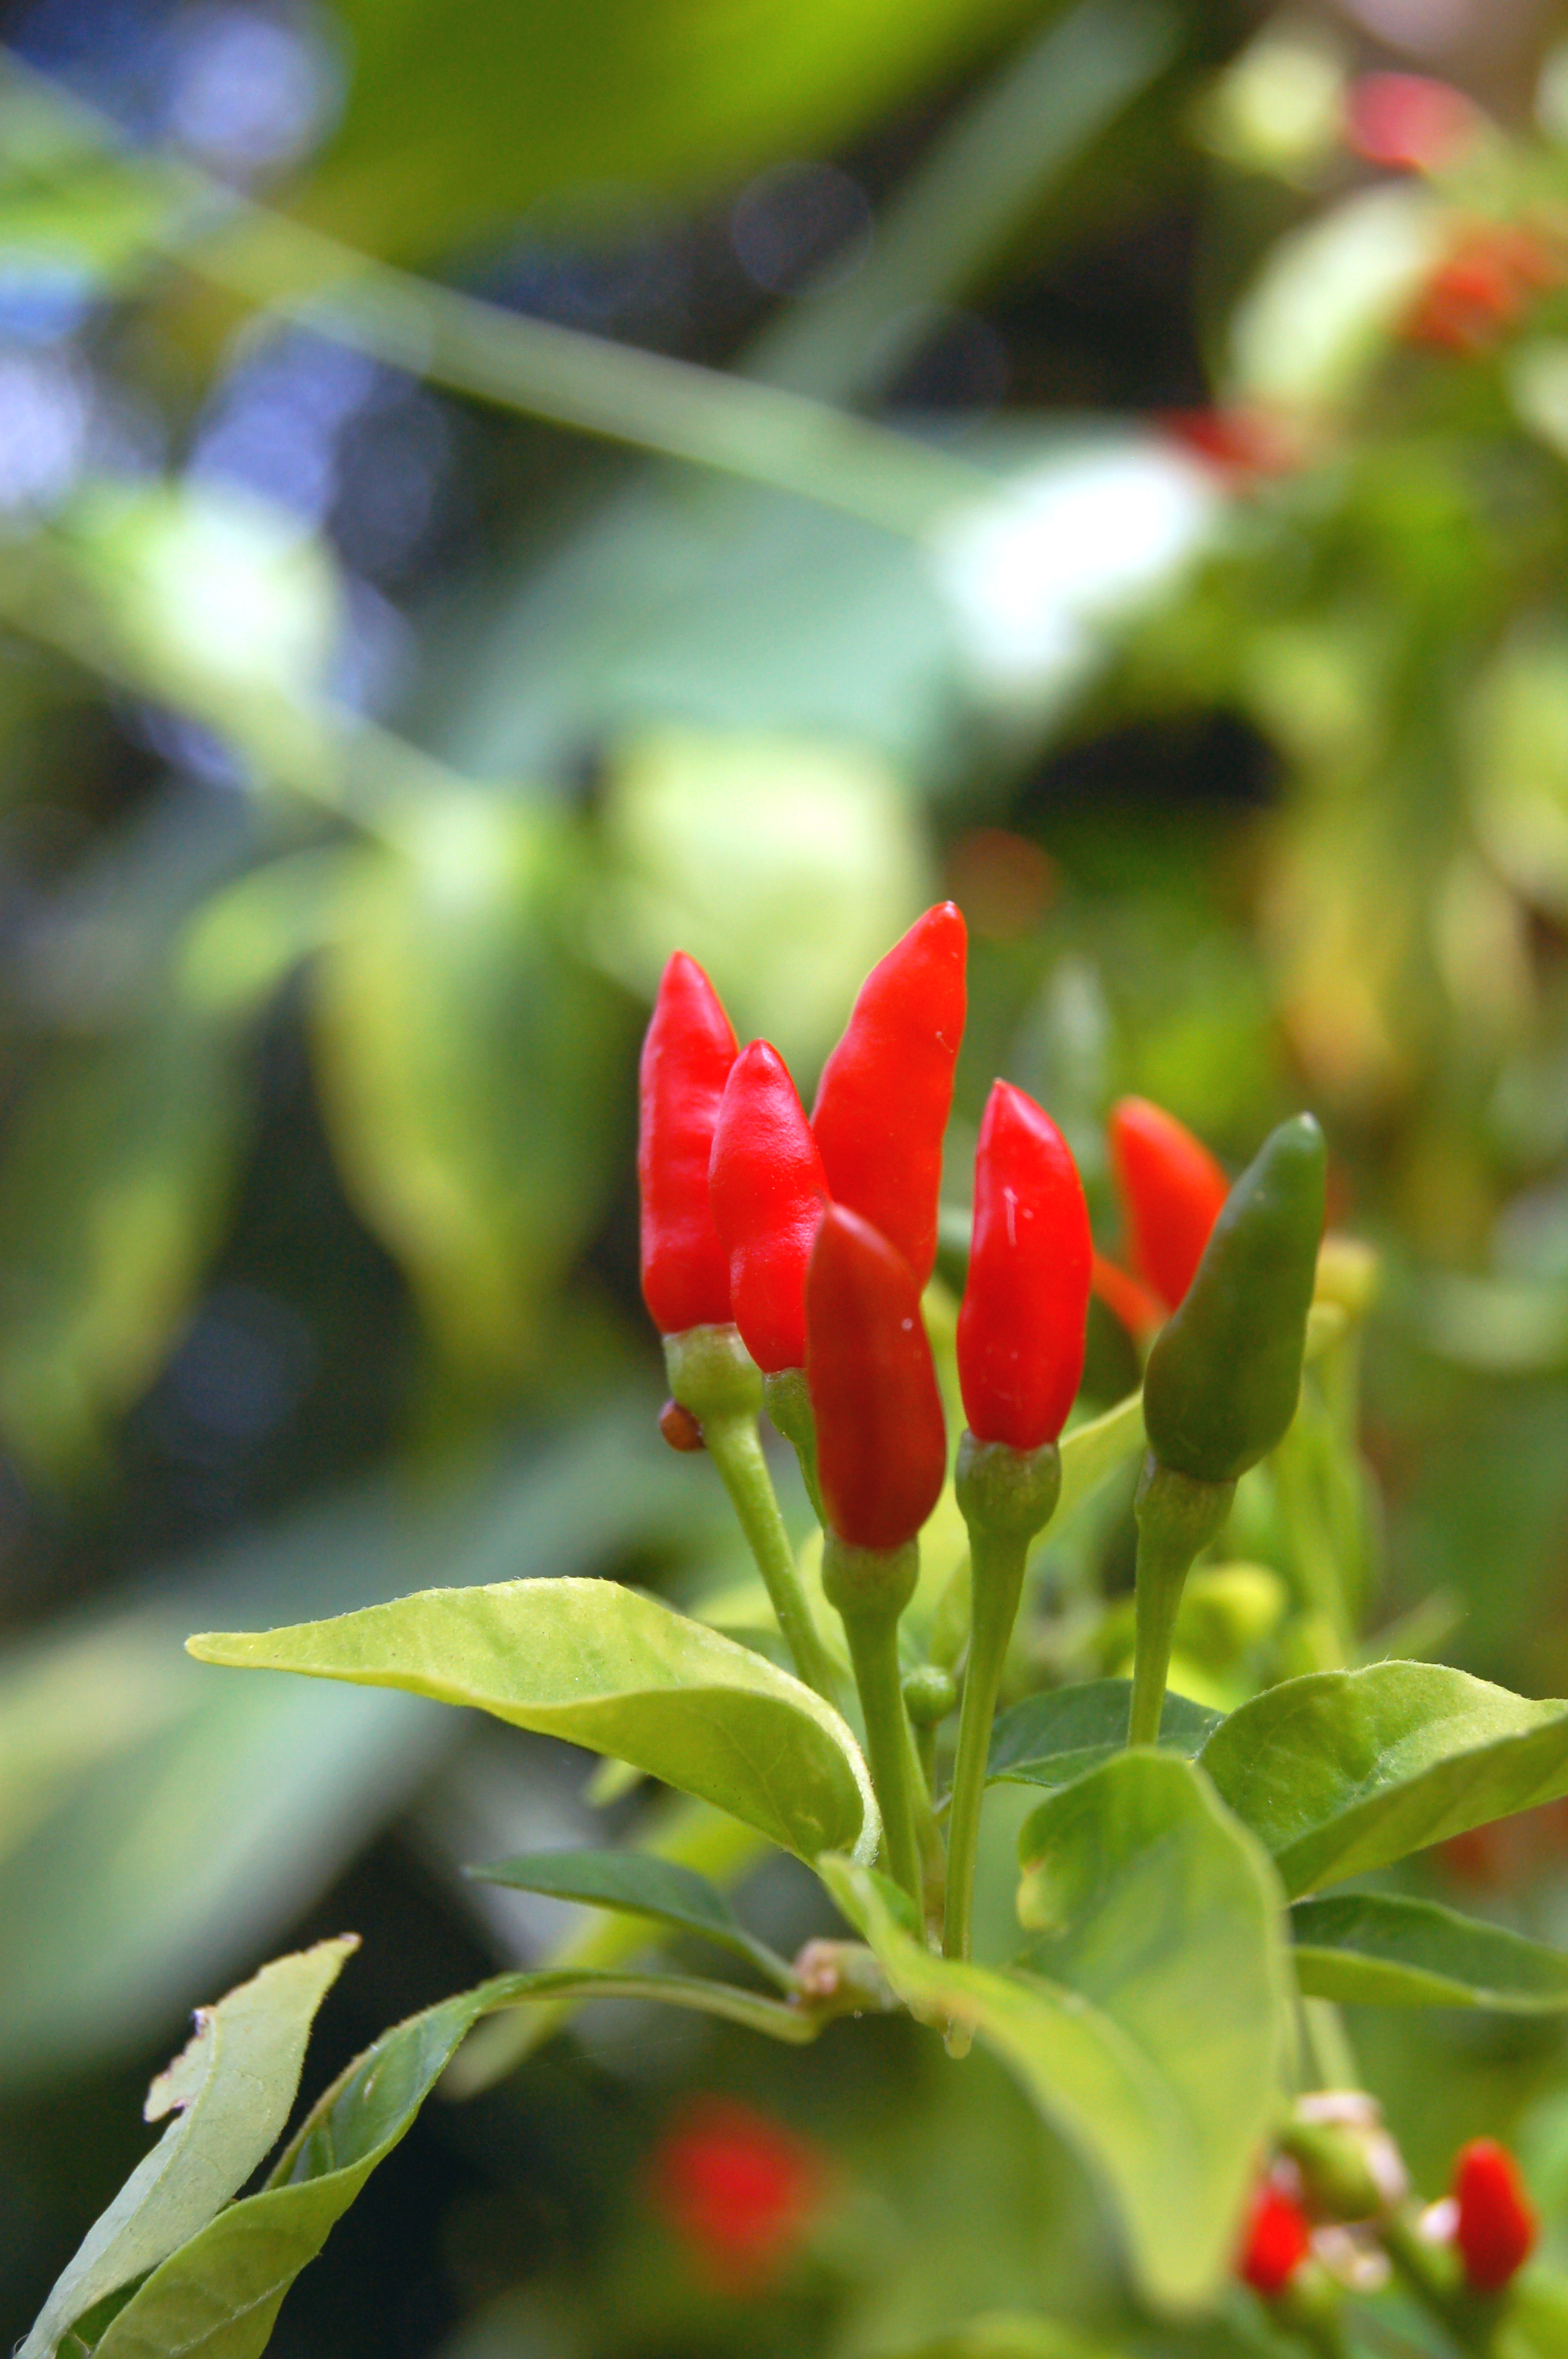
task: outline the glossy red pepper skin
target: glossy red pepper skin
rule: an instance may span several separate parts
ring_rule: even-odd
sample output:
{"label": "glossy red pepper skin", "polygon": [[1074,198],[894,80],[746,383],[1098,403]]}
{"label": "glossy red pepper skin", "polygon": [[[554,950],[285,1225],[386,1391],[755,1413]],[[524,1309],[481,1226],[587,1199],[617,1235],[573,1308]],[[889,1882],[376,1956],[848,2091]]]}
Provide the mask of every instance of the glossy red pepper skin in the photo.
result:
{"label": "glossy red pepper skin", "polygon": [[1224,1170],[1206,1147],[1178,1120],[1148,1100],[1131,1097],[1120,1100],[1111,1110],[1108,1135],[1113,1173],[1127,1223],[1130,1254],[1135,1274],[1171,1311],[1179,1305],[1189,1288],[1211,1231],[1228,1193],[1229,1184]]}
{"label": "glossy red pepper skin", "polygon": [[883,1552],[900,1549],[915,1537],[936,1504],[946,1478],[946,1445],[944,1414],[920,1305],[920,1288],[905,1257],[857,1212],[832,1203],[822,1219],[806,1279],[806,1380],[816,1428],[820,1488],[831,1533],[852,1548]]}
{"label": "glossy red pepper skin", "polygon": [[824,1069],[811,1121],[831,1197],[865,1218],[903,1254],[923,1287],[935,1266],[943,1143],[953,1092],[954,1070],[965,1022],[967,933],[963,918],[953,903],[929,908],[867,976],[842,1037]]}
{"label": "glossy red pepper skin", "polygon": [[708,976],[686,952],[676,952],[665,968],[642,1051],[639,1082],[640,1125],[638,1155],[643,1292],[654,1323],[665,1336],[730,1320],[729,1263],[714,1226],[708,1182],[712,1140],[724,1086],[738,1052],[733,1031]]}
{"label": "glossy red pepper skin", "polygon": [[1265,2181],[1255,2196],[1241,2254],[1237,2264],[1237,2274],[1265,2299],[1276,2300],[1311,2251],[1311,2226],[1297,2202],[1271,2181]]}
{"label": "glossy red pepper skin", "polygon": [[959,1378],[969,1430],[979,1439],[1028,1453],[1057,1440],[1076,1394],[1083,1369],[1093,1252],[1087,1207],[1074,1158],[1054,1122],[1024,1093],[1000,1081],[993,1086],[982,1120],[977,1154],[972,1249],[956,1337]]}
{"label": "glossy red pepper skin", "polygon": [[815,1138],[784,1062],[769,1043],[755,1040],[741,1052],[730,1071],[718,1114],[709,1169],[710,1200],[717,1234],[728,1256],[730,1312],[754,1361],[766,1375],[804,1366],[806,1353],[805,1275],[827,1199],[827,1182]]}
{"label": "glossy red pepper skin", "polygon": [[1469,2286],[1479,2292],[1498,2292],[1511,2280],[1534,2249],[1539,2223],[1514,2158],[1504,2147],[1487,2138],[1467,2143],[1456,2158],[1452,2189],[1457,2213],[1454,2239]]}

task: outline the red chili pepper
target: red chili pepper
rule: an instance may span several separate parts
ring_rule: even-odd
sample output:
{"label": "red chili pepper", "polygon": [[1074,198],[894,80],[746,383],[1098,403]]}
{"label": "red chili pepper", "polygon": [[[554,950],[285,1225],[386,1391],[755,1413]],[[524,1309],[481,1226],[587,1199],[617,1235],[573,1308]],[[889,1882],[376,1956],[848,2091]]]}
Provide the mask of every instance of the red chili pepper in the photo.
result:
{"label": "red chili pepper", "polygon": [[1002,1442],[1024,1453],[1057,1440],[1076,1396],[1083,1369],[1092,1256],[1089,1219],[1079,1176],[1067,1144],[1051,1118],[1022,1091],[999,1080],[988,1100],[978,1143],[972,1252],[957,1334],[958,1373],[968,1426],[979,1440]]}
{"label": "red chili pepper", "polygon": [[1237,2274],[1266,2300],[1277,2299],[1311,2251],[1311,2227],[1303,2211],[1291,2196],[1271,2181],[1265,2180],[1254,2197],[1243,2246],[1237,2264]]}
{"label": "red chili pepper", "polygon": [[806,1267],[828,1195],[820,1154],[785,1064],[771,1044],[755,1040],[741,1052],[730,1073],[719,1112],[709,1170],[711,1205],[718,1235],[728,1255],[730,1312],[754,1361],[766,1375],[804,1365],[806,1353],[805,1287]]}
{"label": "red chili pepper", "polygon": [[957,906],[948,901],[926,911],[865,979],[842,1037],[824,1069],[811,1121],[833,1200],[859,1212],[900,1250],[924,1287],[935,1265],[943,1142],[952,1095],[954,1070],[965,1022],[966,927]]}
{"label": "red chili pepper", "polygon": [[1130,1256],[1137,1277],[1173,1311],[1185,1295],[1230,1186],[1222,1169],[1206,1147],[1174,1117],[1147,1100],[1132,1097],[1122,1099],[1111,1110],[1108,1131],[1113,1173],[1126,1219]]}
{"label": "red chili pepper", "polygon": [[1539,2223],[1514,2158],[1502,2145],[1485,2137],[1468,2143],[1457,2156],[1452,2187],[1457,2212],[1454,2238],[1469,2285],[1480,2292],[1494,2292],[1508,2284],[1534,2250]]}
{"label": "red chili pepper", "polygon": [[757,2292],[789,2257],[823,2201],[829,2178],[824,2154],[769,2117],[733,2100],[705,2096],[687,2105],[653,2150],[648,2162],[647,2192],[708,2275],[728,2293]]}
{"label": "red chili pepper", "polygon": [[806,1379],[816,1428],[820,1485],[829,1527],[850,1547],[892,1551],[914,1538],[936,1504],[946,1477],[946,1445],[944,1415],[920,1306],[920,1288],[905,1257],[857,1212],[833,1203],[822,1221],[806,1277]]}
{"label": "red chili pepper", "polygon": [[641,1201],[642,1278],[644,1299],[656,1326],[664,1335],[730,1320],[728,1261],[714,1226],[708,1190],[708,1169],[719,1105],[737,1049],[733,1031],[706,973],[686,952],[676,952],[665,970],[641,1056],[638,1168]]}

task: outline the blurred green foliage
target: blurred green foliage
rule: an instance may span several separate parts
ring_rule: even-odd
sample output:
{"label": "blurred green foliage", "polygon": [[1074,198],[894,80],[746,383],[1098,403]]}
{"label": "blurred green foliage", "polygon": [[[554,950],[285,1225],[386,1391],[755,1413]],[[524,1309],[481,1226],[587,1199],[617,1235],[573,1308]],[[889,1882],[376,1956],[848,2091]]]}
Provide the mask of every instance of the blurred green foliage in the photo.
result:
{"label": "blurred green foliage", "polygon": [[[367,1941],[321,2016],[329,2057],[560,1930],[549,1907],[462,1884],[462,1861],[593,1836],[573,1767],[532,1742],[469,1735],[413,1699],[206,1674],[177,1653],[187,1629],[307,1619],[441,1582],[616,1571],[748,1626],[743,1577],[701,1471],[659,1451],[656,1360],[635,1297],[630,1100],[641,1003],[677,942],[706,960],[743,1030],[766,1027],[808,1082],[865,967],[934,889],[955,891],[975,933],[974,1007],[953,1137],[953,1206],[993,1071],[1043,1095],[1078,1149],[1109,1247],[1099,1122],[1120,1090],[1160,1097],[1237,1163],[1303,1097],[1330,1130],[1343,1218],[1387,1253],[1364,1386],[1375,1492],[1336,1494],[1313,1436],[1355,1417],[1348,1376],[1319,1381],[1291,1449],[1243,1490],[1229,1563],[1195,1587],[1177,1643],[1184,1690],[1223,1706],[1297,1669],[1431,1648],[1536,1694],[1568,1690],[1568,626],[1563,65],[1543,8],[1510,82],[1474,47],[1440,59],[1496,118],[1465,155],[1428,178],[1372,171],[1340,136],[1347,77],[1411,62],[1346,14],[1010,5],[342,7],[325,15],[11,7],[0,100],[0,908],[5,916],[0,1038],[0,2287],[15,2332],[135,2152],[133,2085],[178,2044],[181,2014],[276,1948],[353,1923]],[[1254,2315],[1181,2332],[1132,2321],[1082,2178],[989,2063],[946,2072],[891,2027],[783,2060],[726,2032],[589,2020],[468,2109],[433,2108],[284,2310],[287,2354],[916,2351],[995,2311],[976,2348],[1228,2356],[1268,2348]],[[842,2199],[765,2306],[697,2283],[637,2176],[677,2087],[742,2088],[832,2151]],[[1553,2026],[1358,2012],[1359,2057],[1433,2192],[1459,2134],[1519,2127],[1558,2257],[1568,2257],[1568,2071]],[[1122,1669],[1130,1566],[1119,1493],[1052,1545],[1022,1644],[1059,1677]],[[1545,1940],[1568,1933],[1560,1818],[1503,1852],[1448,1854],[1407,1879]],[[1435,269],[1499,229],[1536,241],[1533,266],[1442,336],[1411,334]],[[752,1888],[777,1943],[819,1930],[776,1864]],[[990,1908],[1003,1918],[1024,1787],[998,1788]],[[1356,1576],[1360,1627],[1325,1614],[1314,1547]],[[1108,1323],[1093,1336],[1089,1392],[1114,1399],[1131,1367]],[[1204,456],[1153,419],[1205,406]],[[1060,2317],[1044,2344],[999,2314]]]}

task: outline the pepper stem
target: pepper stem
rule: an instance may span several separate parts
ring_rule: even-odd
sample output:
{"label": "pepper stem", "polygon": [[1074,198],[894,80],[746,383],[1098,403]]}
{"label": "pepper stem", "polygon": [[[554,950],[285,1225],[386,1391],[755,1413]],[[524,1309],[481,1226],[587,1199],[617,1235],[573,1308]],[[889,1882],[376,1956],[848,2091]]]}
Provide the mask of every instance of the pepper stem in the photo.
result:
{"label": "pepper stem", "polygon": [[1148,1454],[1133,1504],[1139,1529],[1136,1567],[1134,1670],[1128,1739],[1129,1746],[1154,1745],[1158,1739],[1176,1618],[1187,1573],[1198,1552],[1216,1537],[1226,1520],[1235,1493],[1235,1482],[1212,1482],[1175,1472]]}
{"label": "pepper stem", "polygon": [[819,1524],[827,1527],[817,1476],[816,1428],[803,1368],[790,1368],[766,1374],[762,1381],[763,1404],[774,1427],[795,1449],[805,1485]]}
{"label": "pepper stem", "polygon": [[971,1622],[948,1830],[948,1861],[944,1947],[946,1957],[964,1960],[970,1955],[973,1891],[991,1730],[1005,1660],[1020,1603],[1030,1541],[1048,1523],[1060,1493],[1060,1457],[1054,1444],[1024,1453],[1004,1444],[980,1442],[967,1430],[960,1444],[956,1479],[958,1503],[968,1527],[971,1556]]}
{"label": "pepper stem", "polygon": [[698,1420],[704,1442],[730,1497],[800,1678],[829,1702],[838,1701],[835,1674],[806,1596],[759,1439],[756,1414],[762,1399],[762,1379],[735,1326],[727,1323],[697,1326],[665,1337],[665,1361],[673,1398]]}
{"label": "pepper stem", "polygon": [[843,1620],[864,1720],[870,1767],[882,1820],[886,1861],[893,1877],[920,1908],[924,1908],[922,1847],[917,1826],[917,1757],[903,1697],[898,1646],[898,1621],[914,1589],[918,1564],[917,1543],[885,1551],[851,1547],[829,1530],[825,1537],[823,1588]]}
{"label": "pepper stem", "polygon": [[836,1701],[834,1669],[811,1613],[761,1445],[754,1416],[730,1415],[703,1419],[703,1439],[733,1505],[800,1678],[828,1701]]}

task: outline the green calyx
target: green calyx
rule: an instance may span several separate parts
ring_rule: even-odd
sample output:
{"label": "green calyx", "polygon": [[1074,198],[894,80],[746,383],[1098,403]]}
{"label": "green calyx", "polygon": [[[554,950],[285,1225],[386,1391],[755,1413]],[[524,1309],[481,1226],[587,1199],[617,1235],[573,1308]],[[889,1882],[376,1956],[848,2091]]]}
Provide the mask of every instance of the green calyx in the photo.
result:
{"label": "green calyx", "polygon": [[1325,1210],[1325,1155],[1322,1131],[1305,1114],[1277,1126],[1229,1193],[1184,1299],[1154,1341],[1144,1376],[1143,1410],[1150,1448],[1162,1465],[1205,1483],[1231,1483],[1281,1441],[1295,1413]]}
{"label": "green calyx", "polygon": [[913,1540],[895,1549],[882,1550],[858,1548],[843,1541],[830,1530],[825,1536],[822,1567],[823,1593],[847,1622],[867,1618],[896,1620],[910,1602],[918,1581],[918,1544]]}
{"label": "green calyx", "polygon": [[1053,1442],[1024,1453],[1002,1442],[982,1441],[966,1429],[957,1451],[955,1480],[957,1505],[968,1527],[1001,1536],[1028,1539],[1045,1527],[1054,1511],[1061,1492],[1061,1453]]}
{"label": "green calyx", "polygon": [[696,1326],[665,1337],[665,1354],[672,1397],[702,1423],[710,1419],[740,1416],[754,1417],[762,1404],[762,1376],[733,1323]]}

